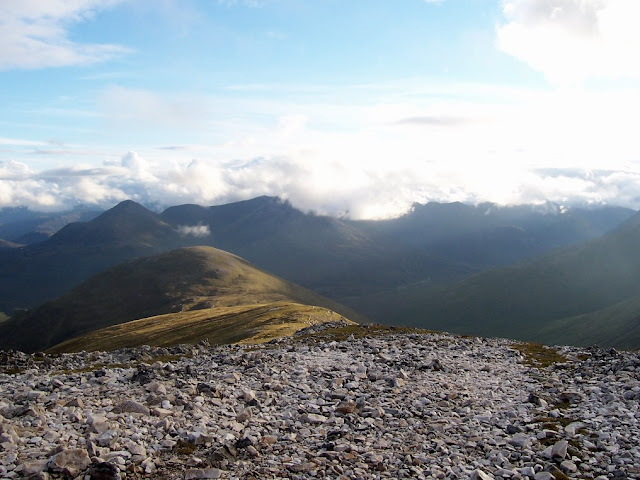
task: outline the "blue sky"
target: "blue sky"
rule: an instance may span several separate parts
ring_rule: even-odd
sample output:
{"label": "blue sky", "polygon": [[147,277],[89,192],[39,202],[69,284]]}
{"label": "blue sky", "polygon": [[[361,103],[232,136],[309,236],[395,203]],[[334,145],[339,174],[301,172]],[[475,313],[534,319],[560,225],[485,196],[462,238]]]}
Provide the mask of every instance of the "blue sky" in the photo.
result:
{"label": "blue sky", "polygon": [[635,0],[128,0],[4,0],[0,9],[0,207],[24,205],[39,209],[62,209],[81,203],[108,207],[127,197],[157,208],[180,203],[218,204],[265,194],[282,196],[302,209],[357,218],[377,218],[400,214],[416,201],[491,201],[503,204],[555,201],[563,204],[608,203],[640,208],[640,150],[634,129],[640,109],[640,35],[632,21],[640,15],[640,3]]}

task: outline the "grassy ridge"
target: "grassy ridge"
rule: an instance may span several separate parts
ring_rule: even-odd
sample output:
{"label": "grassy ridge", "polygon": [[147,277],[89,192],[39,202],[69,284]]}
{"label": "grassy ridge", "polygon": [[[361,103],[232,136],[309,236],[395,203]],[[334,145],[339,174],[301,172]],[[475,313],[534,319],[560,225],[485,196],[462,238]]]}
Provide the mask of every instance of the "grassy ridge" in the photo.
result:
{"label": "grassy ridge", "polygon": [[167,346],[184,343],[194,343],[205,339],[214,344],[241,343],[262,343],[278,337],[289,336],[297,331],[314,324],[336,321],[347,319],[332,311],[324,308],[286,302],[278,302],[249,306],[221,307],[167,314],[133,321],[105,328],[61,343],[49,349],[50,353],[104,350],[111,350],[124,347],[135,347],[145,344],[156,346]]}
{"label": "grassy ridge", "polygon": [[117,324],[158,315],[205,309],[267,304],[275,302],[291,302],[325,307],[353,319],[361,318],[347,308],[296,285],[261,271],[235,255],[209,247],[190,247],[128,262],[98,274],[55,301],[45,304],[33,311],[18,315],[0,325],[0,349],[12,348],[27,351],[42,350],[74,337]]}

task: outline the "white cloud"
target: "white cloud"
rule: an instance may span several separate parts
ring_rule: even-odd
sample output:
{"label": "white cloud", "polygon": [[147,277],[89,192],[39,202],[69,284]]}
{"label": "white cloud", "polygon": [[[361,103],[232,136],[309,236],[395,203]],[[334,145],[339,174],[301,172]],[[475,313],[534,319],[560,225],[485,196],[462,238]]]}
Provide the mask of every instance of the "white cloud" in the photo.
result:
{"label": "white cloud", "polygon": [[506,23],[498,27],[498,45],[502,50],[527,63],[534,69],[543,73],[555,84],[574,84],[593,77],[622,78],[640,79],[640,31],[637,27],[637,20],[640,16],[640,3],[636,0],[502,0]]}
{"label": "white cloud", "polygon": [[192,226],[178,226],[177,229],[179,233],[183,236],[192,236],[198,238],[206,237],[211,234],[210,229],[208,225],[194,225]]}
{"label": "white cloud", "polygon": [[129,178],[132,178],[146,182],[154,182],[158,180],[151,171],[151,168],[148,162],[144,159],[136,152],[130,151],[121,159],[121,166],[128,170],[128,174]]}
{"label": "white cloud", "polygon": [[114,6],[124,0],[75,0],[71,1],[59,0],[3,0],[0,4],[0,70],[13,69],[30,69],[87,64],[103,61],[130,52],[124,46],[110,44],[88,44],[76,43],[70,39],[68,29],[71,24],[90,20],[98,11]]}
{"label": "white cloud", "polygon": [[[438,201],[461,201],[468,202],[493,201],[501,204],[540,203],[550,200],[565,204],[608,203],[640,208],[640,171],[614,170],[531,168],[505,164],[498,168],[484,157],[462,169],[444,162],[426,162],[416,165],[406,164],[391,166],[386,170],[372,167],[368,169],[359,164],[321,161],[312,153],[289,156],[256,158],[248,162],[201,160],[157,168],[132,151],[124,155],[122,165],[108,165],[101,167],[79,166],[60,168],[37,173],[22,163],[8,162],[0,163],[0,206],[24,205],[37,209],[60,209],[83,203],[107,208],[127,198],[158,208],[187,203],[214,205],[265,195],[280,196],[302,210],[338,216],[347,214],[352,218],[382,218],[402,214],[415,202]],[[203,235],[208,234],[201,226],[184,226],[183,235]]]}
{"label": "white cloud", "polygon": [[0,162],[0,180],[6,180],[22,178],[29,177],[33,173],[28,167],[28,166],[22,163],[10,160],[11,161],[4,161]]}

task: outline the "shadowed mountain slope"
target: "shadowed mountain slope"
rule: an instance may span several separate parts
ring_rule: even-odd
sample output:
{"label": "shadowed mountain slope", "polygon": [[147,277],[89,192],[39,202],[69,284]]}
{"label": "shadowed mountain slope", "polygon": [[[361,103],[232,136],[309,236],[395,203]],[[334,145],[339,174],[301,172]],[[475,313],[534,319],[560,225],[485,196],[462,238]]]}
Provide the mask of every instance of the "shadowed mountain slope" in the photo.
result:
{"label": "shadowed mountain slope", "polygon": [[199,242],[232,252],[267,270],[329,297],[338,299],[382,290],[428,276],[448,280],[462,277],[476,270],[453,260],[443,259],[422,250],[399,248],[384,237],[373,235],[361,228],[359,224],[329,217],[306,214],[277,198],[259,197],[251,200],[225,205],[206,208],[189,205],[173,207],[162,213],[162,218],[177,229],[186,224],[209,226],[210,236],[197,238]]}
{"label": "shadowed mountain slope", "polygon": [[[208,226],[210,234],[199,241],[236,253],[261,267],[332,298],[351,305],[366,305],[369,297],[420,281],[435,284],[457,280],[487,268],[508,264],[556,247],[598,236],[618,226],[633,214],[632,210],[614,207],[598,209],[566,209],[554,204],[538,206],[503,207],[487,204],[472,206],[459,203],[415,205],[412,211],[400,218],[380,221],[355,221],[305,214],[277,198],[261,197],[251,200],[207,208],[191,205],[172,207],[161,214],[163,220],[177,228],[184,225]],[[366,314],[375,317],[375,308]]]}
{"label": "shadowed mountain slope", "polygon": [[558,344],[557,339],[570,338],[572,345],[582,346],[599,345],[605,347],[614,347],[622,349],[640,349],[640,295],[636,295],[603,309],[576,316],[554,320],[543,327],[536,334],[538,341],[550,344]]}
{"label": "shadowed mountain slope", "polygon": [[[640,344],[634,341],[632,346],[622,338],[624,331],[637,332],[638,302],[632,299],[640,289],[640,213],[628,222],[605,236],[571,247],[567,247],[516,265],[488,271],[466,279],[448,287],[407,291],[399,300],[405,304],[390,321],[464,333],[501,336],[562,344],[585,343],[593,340],[603,344],[639,348]],[[625,312],[617,316],[616,334],[607,335],[612,312]],[[584,338],[579,331],[583,326],[590,333]]]}
{"label": "shadowed mountain slope", "polygon": [[346,308],[296,285],[261,271],[235,255],[209,247],[190,247],[128,262],[98,274],[55,301],[49,302],[34,310],[16,316],[0,325],[0,349],[41,350],[84,333],[133,320],[169,313],[247,305],[261,305],[277,302],[292,302],[325,307],[351,317],[358,317]]}
{"label": "shadowed mountain slope", "polygon": [[5,249],[0,252],[0,311],[10,312],[16,308],[32,308],[48,300],[55,298],[94,274],[123,261],[183,246],[185,241],[172,227],[163,222],[158,215],[131,201],[126,201],[88,222],[69,223],[47,241],[17,249]]}
{"label": "shadowed mountain slope", "polygon": [[424,205],[415,204],[409,213],[396,219],[371,222],[358,222],[366,232],[384,235],[396,244],[424,248],[428,248],[431,253],[442,258],[454,258],[458,261],[482,267],[503,265],[527,258],[551,249],[598,237],[619,226],[634,214],[634,210],[618,207],[606,207],[589,209],[575,208],[566,208],[550,202],[542,205],[501,206],[488,203],[468,205],[457,202],[448,204],[431,202]]}
{"label": "shadowed mountain slope", "polygon": [[70,211],[58,212],[41,212],[33,211],[23,207],[17,207],[15,208],[6,208],[0,209],[0,237],[15,243],[24,244],[36,243],[45,240],[69,223],[82,221],[83,222],[90,221],[102,212],[83,207],[78,207]]}

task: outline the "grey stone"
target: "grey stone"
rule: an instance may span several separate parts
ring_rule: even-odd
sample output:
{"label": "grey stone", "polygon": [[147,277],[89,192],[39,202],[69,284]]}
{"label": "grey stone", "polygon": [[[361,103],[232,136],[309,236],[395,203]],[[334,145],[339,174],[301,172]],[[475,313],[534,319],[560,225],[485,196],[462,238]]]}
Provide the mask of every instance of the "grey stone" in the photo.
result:
{"label": "grey stone", "polygon": [[307,414],[306,414],[304,418],[306,422],[314,424],[323,423],[327,421],[327,417],[324,416],[319,414],[309,413]]}
{"label": "grey stone", "polygon": [[560,440],[553,445],[551,453],[552,459],[558,459],[562,460],[566,457],[568,449],[568,442],[565,440]]}
{"label": "grey stone", "polygon": [[51,457],[47,462],[47,468],[54,472],[60,473],[74,477],[88,468],[91,463],[91,461],[86,450],[77,448],[73,449],[65,449]]}
{"label": "grey stone", "polygon": [[560,463],[560,466],[561,470],[567,473],[573,473],[577,472],[577,466],[573,461],[567,460],[565,460]]}
{"label": "grey stone", "polygon": [[549,472],[543,471],[535,474],[534,479],[535,480],[553,480],[556,478]]}
{"label": "grey stone", "polygon": [[214,468],[208,468],[204,469],[189,469],[184,472],[184,480],[212,479],[217,479],[221,478],[222,473],[220,469]]}
{"label": "grey stone", "polygon": [[146,415],[150,414],[149,408],[139,402],[130,399],[124,401],[118,406],[117,411],[125,413],[138,413]]}
{"label": "grey stone", "polygon": [[508,441],[510,444],[520,448],[523,448],[530,444],[531,439],[530,436],[524,433],[518,433],[511,437]]}
{"label": "grey stone", "polygon": [[563,391],[559,396],[559,400],[564,403],[575,404],[576,404],[582,401],[583,397],[579,392],[573,391]]}
{"label": "grey stone", "polygon": [[472,473],[470,477],[470,480],[494,480],[494,476],[490,474],[486,473],[480,469],[475,469]]}

